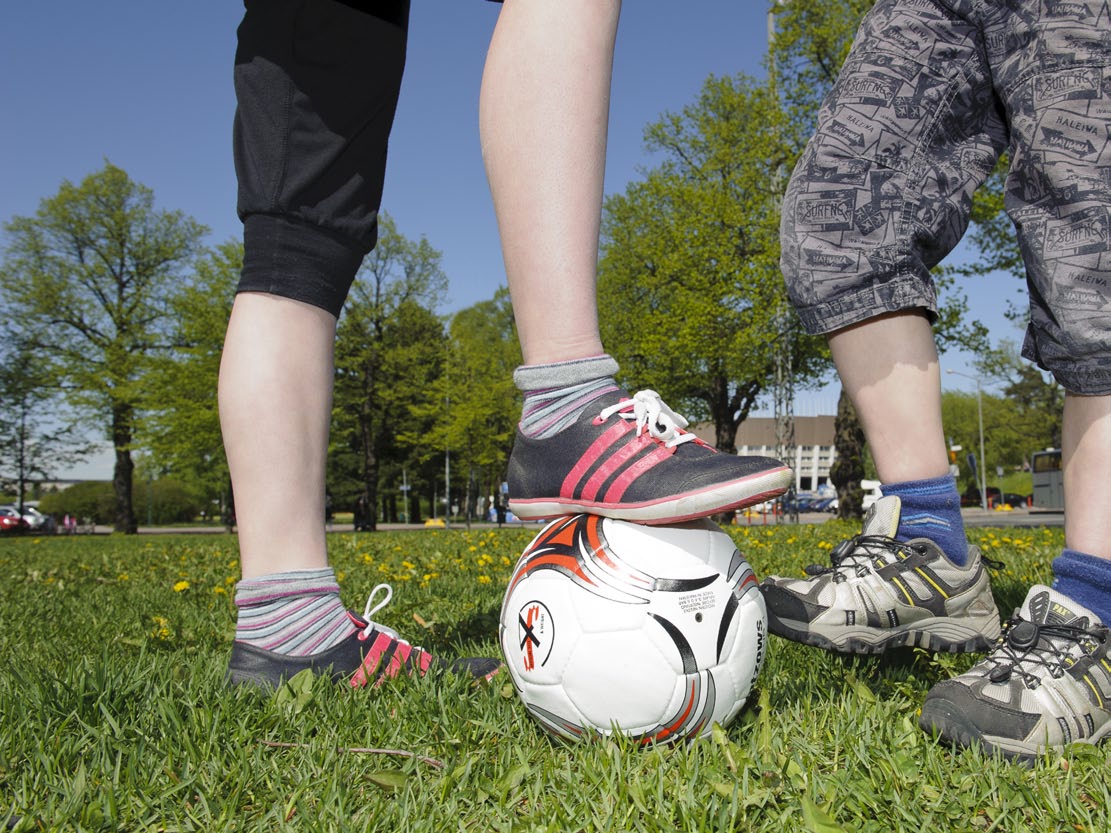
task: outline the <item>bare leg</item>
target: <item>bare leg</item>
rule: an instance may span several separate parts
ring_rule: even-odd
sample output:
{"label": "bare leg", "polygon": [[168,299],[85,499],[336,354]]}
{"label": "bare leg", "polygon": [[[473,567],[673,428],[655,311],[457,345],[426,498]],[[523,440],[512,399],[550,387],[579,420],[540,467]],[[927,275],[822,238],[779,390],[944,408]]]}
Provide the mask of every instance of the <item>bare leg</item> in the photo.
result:
{"label": "bare leg", "polygon": [[948,474],[948,460],[941,418],[941,391],[938,359],[931,326],[923,314],[910,311],[877,317],[832,334],[829,343],[840,378],[858,413],[881,480],[887,484],[942,477]]}
{"label": "bare leg", "polygon": [[1064,473],[1066,547],[1105,559],[1111,559],[1111,499],[1107,494],[1108,473],[1111,469],[1111,396],[1083,396],[1068,394],[1065,399],[1062,450]]}
{"label": "bare leg", "polygon": [[[500,230],[505,264],[526,365],[572,360],[603,354],[598,328],[595,286],[614,44],[621,0],[567,0],[557,3],[506,0],[491,42],[482,85],[480,116],[483,152]],[[559,326],[554,326],[553,311],[558,313]]]}
{"label": "bare leg", "polygon": [[323,309],[276,296],[241,292],[235,300],[226,338],[219,380],[220,419],[234,492],[243,579],[278,572],[327,567],[324,518],[325,467],[332,396],[333,354],[336,319]]}

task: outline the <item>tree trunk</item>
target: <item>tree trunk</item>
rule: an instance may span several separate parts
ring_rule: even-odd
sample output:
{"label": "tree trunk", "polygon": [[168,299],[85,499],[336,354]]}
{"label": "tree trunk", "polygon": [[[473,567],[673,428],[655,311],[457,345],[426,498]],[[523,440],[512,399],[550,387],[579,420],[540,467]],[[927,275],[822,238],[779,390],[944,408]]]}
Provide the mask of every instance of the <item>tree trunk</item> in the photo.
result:
{"label": "tree trunk", "polygon": [[137,521],[134,513],[132,496],[133,488],[132,478],[134,465],[129,452],[132,438],[132,409],[129,405],[118,403],[113,408],[112,432],[115,457],[113,476],[113,484],[116,500],[114,531],[129,534],[137,534]]}
{"label": "tree trunk", "polygon": [[865,439],[863,430],[851,400],[842,387],[839,399],[835,427],[835,450],[836,458],[830,470],[830,481],[837,488],[838,500],[838,517],[842,519],[862,519],[863,492],[860,483],[864,476],[864,453]]}

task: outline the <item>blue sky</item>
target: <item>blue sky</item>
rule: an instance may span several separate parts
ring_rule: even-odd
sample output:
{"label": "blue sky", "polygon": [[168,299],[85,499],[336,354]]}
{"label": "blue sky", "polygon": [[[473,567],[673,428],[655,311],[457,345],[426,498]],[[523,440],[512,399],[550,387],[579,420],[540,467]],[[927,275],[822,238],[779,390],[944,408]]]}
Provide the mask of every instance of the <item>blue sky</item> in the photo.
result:
{"label": "blue sky", "polygon": [[[39,0],[29,4],[6,3],[0,14],[0,154],[0,222],[35,211],[41,199],[54,194],[63,180],[78,181],[110,161],[153,190],[159,207],[181,210],[211,228],[211,244],[239,236],[230,143],[234,104],[230,74],[242,5],[231,0],[195,0],[189,2]],[[482,0],[413,0],[408,63],[393,136],[383,206],[407,237],[425,236],[442,253],[450,284],[447,312],[488,298],[505,282],[496,228],[480,156],[477,122],[477,100],[485,52],[500,7]],[[630,0],[624,6],[615,62],[606,192],[620,192],[651,160],[642,149],[643,128],[665,112],[679,110],[694,99],[707,74],[762,73],[767,37],[766,4],[761,0],[716,0],[691,6],[663,0]],[[987,279],[970,290],[974,313],[998,333],[1017,340],[1021,336],[999,313],[1000,292],[1012,293],[1015,280]],[[832,413],[837,386],[800,397],[800,413]],[[943,356],[943,366],[970,372],[966,356]],[[945,386],[968,389],[973,383],[947,375]],[[101,461],[79,472],[92,477],[105,471]]]}

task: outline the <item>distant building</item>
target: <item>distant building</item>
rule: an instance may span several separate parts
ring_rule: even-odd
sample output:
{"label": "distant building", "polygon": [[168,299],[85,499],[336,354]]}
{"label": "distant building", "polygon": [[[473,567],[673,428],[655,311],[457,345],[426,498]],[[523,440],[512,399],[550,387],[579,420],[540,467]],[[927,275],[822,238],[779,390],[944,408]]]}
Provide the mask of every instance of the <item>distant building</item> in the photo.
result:
{"label": "distant building", "polygon": [[[794,469],[796,490],[802,492],[814,491],[829,482],[829,472],[835,457],[835,416],[794,417],[795,449],[794,460],[784,460]],[[742,455],[776,456],[775,418],[769,417],[752,417],[742,423],[736,435],[737,454]],[[714,445],[714,432],[712,424],[701,424],[691,428],[699,437],[710,444]]]}

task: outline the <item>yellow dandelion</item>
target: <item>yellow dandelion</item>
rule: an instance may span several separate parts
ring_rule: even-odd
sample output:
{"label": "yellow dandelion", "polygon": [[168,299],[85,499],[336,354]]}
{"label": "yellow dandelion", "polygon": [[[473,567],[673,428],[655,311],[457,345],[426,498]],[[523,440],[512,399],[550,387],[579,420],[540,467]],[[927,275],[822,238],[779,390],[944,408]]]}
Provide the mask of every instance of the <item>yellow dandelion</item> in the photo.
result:
{"label": "yellow dandelion", "polygon": [[171,635],[171,631],[169,627],[169,620],[161,616],[153,616],[152,620],[154,627],[151,633],[152,637],[164,640],[169,639]]}
{"label": "yellow dandelion", "polygon": [[478,583],[485,585],[490,584],[493,580],[487,575],[483,574],[483,575],[478,576]]}
{"label": "yellow dandelion", "polygon": [[185,591],[190,588],[190,583],[186,580],[181,580],[173,585],[174,592],[180,593]]}
{"label": "yellow dandelion", "polygon": [[120,573],[117,577],[117,581],[128,581],[130,576],[126,573]]}
{"label": "yellow dandelion", "polygon": [[226,595],[226,590],[223,586],[217,585],[212,588],[212,592],[217,595]]}

